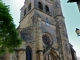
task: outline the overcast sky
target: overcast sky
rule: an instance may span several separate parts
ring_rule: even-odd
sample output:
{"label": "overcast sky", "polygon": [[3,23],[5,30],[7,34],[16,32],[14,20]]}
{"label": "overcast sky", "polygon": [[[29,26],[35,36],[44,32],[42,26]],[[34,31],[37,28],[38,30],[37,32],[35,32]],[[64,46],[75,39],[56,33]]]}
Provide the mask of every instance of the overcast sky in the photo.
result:
{"label": "overcast sky", "polygon": [[[67,0],[61,0],[61,4],[64,17],[65,17],[65,21],[68,35],[70,43],[74,46],[74,48],[76,51],[77,56],[80,57],[80,37],[77,37],[76,32],[75,34],[75,29],[78,28],[80,28],[80,14],[76,3],[67,3]],[[24,4],[24,0],[3,0],[3,1],[6,5],[10,5],[10,12],[14,20],[14,23],[16,24],[16,28],[19,24],[20,18],[20,9],[23,5]]]}

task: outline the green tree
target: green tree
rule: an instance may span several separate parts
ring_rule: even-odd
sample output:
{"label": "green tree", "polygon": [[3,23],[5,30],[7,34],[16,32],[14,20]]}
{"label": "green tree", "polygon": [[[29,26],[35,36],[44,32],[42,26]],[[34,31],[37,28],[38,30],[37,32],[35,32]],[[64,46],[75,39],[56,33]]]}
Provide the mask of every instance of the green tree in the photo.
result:
{"label": "green tree", "polygon": [[18,36],[18,34],[16,30],[15,25],[13,21],[13,19],[10,13],[9,6],[6,5],[0,0],[0,55],[3,55],[6,51],[10,52],[10,53],[14,51],[14,48],[19,47],[21,43],[21,40]]}

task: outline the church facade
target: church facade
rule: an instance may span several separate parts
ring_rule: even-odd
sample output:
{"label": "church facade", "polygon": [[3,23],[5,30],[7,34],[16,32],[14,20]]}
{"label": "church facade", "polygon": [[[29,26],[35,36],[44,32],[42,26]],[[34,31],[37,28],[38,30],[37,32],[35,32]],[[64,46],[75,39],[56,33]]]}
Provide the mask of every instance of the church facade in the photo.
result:
{"label": "church facade", "polygon": [[20,47],[21,48],[17,48],[13,49],[16,51],[12,54],[8,53],[6,53],[4,57],[5,57],[5,60],[77,60],[76,56],[76,52],[75,51],[72,47],[72,46],[69,42],[67,33],[65,23],[64,17],[62,13],[61,5],[60,4],[60,0],[25,0],[24,5],[21,9],[20,22],[20,24],[18,28],[17,29],[18,33],[19,31],[19,36],[21,37],[23,41]]}

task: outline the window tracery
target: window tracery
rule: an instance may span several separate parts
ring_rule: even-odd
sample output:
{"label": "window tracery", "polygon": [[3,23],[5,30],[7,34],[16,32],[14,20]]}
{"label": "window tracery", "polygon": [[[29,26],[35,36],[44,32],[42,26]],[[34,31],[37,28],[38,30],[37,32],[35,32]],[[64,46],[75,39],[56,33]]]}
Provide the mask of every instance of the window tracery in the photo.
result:
{"label": "window tracery", "polygon": [[51,40],[49,36],[45,34],[45,35],[42,36],[43,43],[48,46],[50,45],[52,41]]}

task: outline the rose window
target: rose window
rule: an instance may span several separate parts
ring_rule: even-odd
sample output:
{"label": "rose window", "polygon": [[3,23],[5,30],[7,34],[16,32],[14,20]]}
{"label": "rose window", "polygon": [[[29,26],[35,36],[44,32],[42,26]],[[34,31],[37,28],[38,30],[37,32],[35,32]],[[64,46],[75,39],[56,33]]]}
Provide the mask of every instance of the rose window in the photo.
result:
{"label": "rose window", "polygon": [[43,43],[46,45],[50,45],[51,44],[51,40],[49,36],[45,34],[45,35],[42,36]]}

